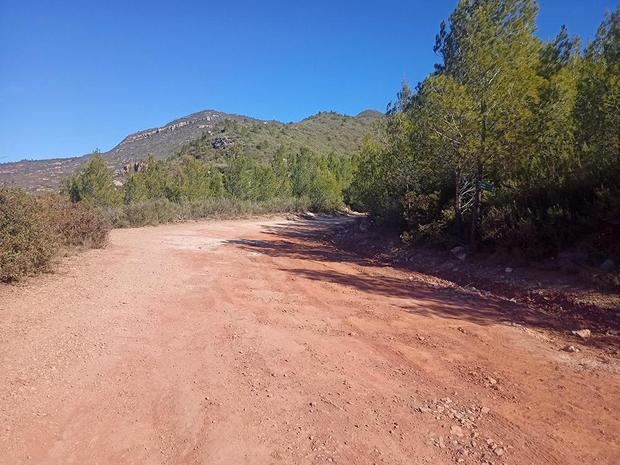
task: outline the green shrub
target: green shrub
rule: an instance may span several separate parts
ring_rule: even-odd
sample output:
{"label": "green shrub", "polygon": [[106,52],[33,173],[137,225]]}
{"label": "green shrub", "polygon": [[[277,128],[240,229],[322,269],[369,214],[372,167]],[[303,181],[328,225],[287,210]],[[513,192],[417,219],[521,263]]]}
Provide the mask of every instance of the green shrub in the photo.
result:
{"label": "green shrub", "polygon": [[105,159],[99,153],[95,152],[84,166],[65,181],[63,190],[73,202],[85,201],[98,206],[108,206],[119,204],[122,199],[122,194],[116,190],[113,180],[113,174],[107,165]]}

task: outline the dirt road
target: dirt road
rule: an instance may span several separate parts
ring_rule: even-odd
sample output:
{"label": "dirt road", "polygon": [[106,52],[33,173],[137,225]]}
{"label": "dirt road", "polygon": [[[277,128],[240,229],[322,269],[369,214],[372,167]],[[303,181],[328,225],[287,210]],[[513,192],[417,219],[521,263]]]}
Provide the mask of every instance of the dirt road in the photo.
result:
{"label": "dirt road", "polygon": [[560,350],[568,343],[535,328],[511,324],[510,314],[519,307],[434,286],[405,271],[375,266],[318,242],[314,234],[340,220],[273,220],[218,221],[113,231],[108,249],[87,252],[66,260],[57,273],[30,280],[24,286],[0,286],[0,463],[5,464],[385,464],[620,464],[620,373],[618,361],[585,346],[575,354]]}

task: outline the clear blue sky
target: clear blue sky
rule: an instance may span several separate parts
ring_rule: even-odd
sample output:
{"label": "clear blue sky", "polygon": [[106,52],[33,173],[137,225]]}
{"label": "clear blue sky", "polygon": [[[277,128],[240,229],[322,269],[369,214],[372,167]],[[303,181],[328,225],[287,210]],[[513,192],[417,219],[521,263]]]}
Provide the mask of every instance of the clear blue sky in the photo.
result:
{"label": "clear blue sky", "polygon": [[[110,0],[104,1],[0,0],[0,162],[29,158],[80,155],[98,148],[105,152],[131,132],[160,125],[181,116],[207,108],[268,119],[293,121],[325,109],[351,114],[370,108],[383,111],[404,78],[414,85],[432,70],[437,58],[431,50],[440,21],[449,15],[457,0],[307,1],[266,0],[260,1],[213,0],[158,1]],[[564,22],[573,33],[591,39],[606,10],[614,9],[618,0],[540,0],[539,37],[552,38]]]}

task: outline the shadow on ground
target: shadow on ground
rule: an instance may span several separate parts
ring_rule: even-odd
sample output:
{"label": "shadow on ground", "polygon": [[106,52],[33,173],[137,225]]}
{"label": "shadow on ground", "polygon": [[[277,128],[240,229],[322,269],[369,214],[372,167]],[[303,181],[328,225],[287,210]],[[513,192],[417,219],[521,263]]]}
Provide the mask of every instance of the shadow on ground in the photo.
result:
{"label": "shadow on ground", "polygon": [[[285,223],[263,227],[263,233],[268,238],[257,240],[231,240],[227,242],[244,249],[274,257],[320,262],[327,265],[318,271],[315,267],[281,268],[285,271],[307,279],[335,283],[371,294],[405,300],[393,303],[407,311],[419,315],[469,321],[480,325],[501,324],[518,324],[529,327],[554,331],[568,332],[586,326],[603,334],[610,329],[608,322],[600,321],[599,315],[592,315],[592,320],[584,319],[584,315],[568,314],[556,315],[547,313],[538,308],[480,291],[463,288],[429,275],[386,263],[337,247],[332,240],[335,231],[345,231],[355,219],[344,216],[300,220],[293,223]],[[587,342],[592,345],[615,346],[618,341],[618,336],[607,334]],[[357,265],[353,273],[337,271],[340,263]]]}

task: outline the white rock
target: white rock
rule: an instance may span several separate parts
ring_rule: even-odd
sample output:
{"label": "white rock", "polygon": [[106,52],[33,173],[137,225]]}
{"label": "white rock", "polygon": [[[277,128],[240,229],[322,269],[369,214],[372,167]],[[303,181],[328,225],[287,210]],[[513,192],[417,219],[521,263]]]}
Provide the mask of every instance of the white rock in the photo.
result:
{"label": "white rock", "polygon": [[580,330],[572,331],[572,334],[576,335],[582,338],[582,339],[586,339],[590,337],[591,335],[591,331],[588,329],[582,329]]}

